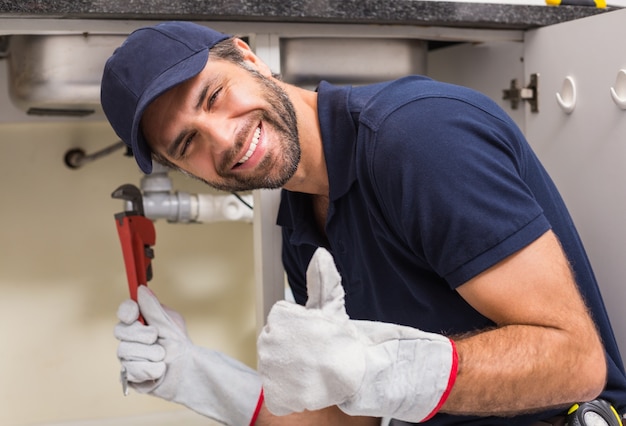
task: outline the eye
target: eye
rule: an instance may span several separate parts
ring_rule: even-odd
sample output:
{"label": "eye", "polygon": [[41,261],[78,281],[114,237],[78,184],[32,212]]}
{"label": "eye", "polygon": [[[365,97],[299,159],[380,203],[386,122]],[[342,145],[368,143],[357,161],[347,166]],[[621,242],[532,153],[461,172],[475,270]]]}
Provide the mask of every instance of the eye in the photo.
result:
{"label": "eye", "polygon": [[222,89],[220,88],[218,88],[209,98],[207,103],[209,108],[215,103]]}
{"label": "eye", "polygon": [[196,132],[192,133],[186,138],[182,144],[182,147],[180,153],[180,158],[184,158],[189,146],[190,146],[196,133],[194,133]]}

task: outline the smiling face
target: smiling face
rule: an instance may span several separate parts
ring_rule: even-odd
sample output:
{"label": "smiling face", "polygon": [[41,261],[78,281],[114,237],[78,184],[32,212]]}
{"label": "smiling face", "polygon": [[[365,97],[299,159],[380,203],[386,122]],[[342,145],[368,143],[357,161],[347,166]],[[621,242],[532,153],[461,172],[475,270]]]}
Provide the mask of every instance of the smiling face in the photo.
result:
{"label": "smiling face", "polygon": [[195,77],[171,89],[153,101],[143,114],[141,128],[152,150],[186,172],[221,190],[232,191],[242,191],[263,188],[277,188],[282,186],[295,174],[300,158],[300,150],[295,112],[292,104],[284,90],[272,80],[266,67],[257,67],[258,59],[246,50],[244,66],[222,59],[210,59],[203,70]]}

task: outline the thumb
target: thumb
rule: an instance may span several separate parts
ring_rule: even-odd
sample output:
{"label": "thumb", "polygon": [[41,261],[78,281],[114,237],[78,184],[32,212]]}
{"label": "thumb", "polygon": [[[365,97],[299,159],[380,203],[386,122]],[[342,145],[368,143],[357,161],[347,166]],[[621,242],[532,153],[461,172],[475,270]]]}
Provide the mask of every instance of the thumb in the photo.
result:
{"label": "thumb", "polygon": [[306,309],[320,309],[329,313],[334,313],[344,317],[348,318],[345,308],[344,296],[345,296],[344,290],[341,284],[341,277],[337,270],[332,256],[326,249],[318,248],[315,252],[309,264],[307,271],[307,288],[308,298],[306,304]]}
{"label": "thumb", "polygon": [[148,325],[153,326],[157,329],[160,337],[164,337],[168,330],[173,330],[178,331],[179,328],[175,321],[174,322],[165,309],[161,304],[154,293],[145,285],[138,286],[138,304],[142,315]]}

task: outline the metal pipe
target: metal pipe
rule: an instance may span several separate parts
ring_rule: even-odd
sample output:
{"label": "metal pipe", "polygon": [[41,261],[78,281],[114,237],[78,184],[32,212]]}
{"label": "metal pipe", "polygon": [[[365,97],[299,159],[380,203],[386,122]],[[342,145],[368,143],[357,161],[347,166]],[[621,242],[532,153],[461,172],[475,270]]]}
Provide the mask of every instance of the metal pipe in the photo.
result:
{"label": "metal pipe", "polygon": [[108,155],[125,146],[124,142],[119,141],[114,144],[103,149],[88,155],[83,149],[79,148],[69,149],[64,156],[64,162],[69,168],[76,169],[81,167],[87,163]]}

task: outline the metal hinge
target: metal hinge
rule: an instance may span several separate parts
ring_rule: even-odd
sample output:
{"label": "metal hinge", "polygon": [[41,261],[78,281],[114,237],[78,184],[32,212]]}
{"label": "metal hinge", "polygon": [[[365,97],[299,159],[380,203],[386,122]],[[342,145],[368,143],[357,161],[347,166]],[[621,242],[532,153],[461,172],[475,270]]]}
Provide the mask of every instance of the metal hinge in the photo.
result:
{"label": "metal hinge", "polygon": [[530,107],[530,111],[535,113],[539,112],[538,103],[538,82],[539,74],[535,73],[530,75],[530,83],[525,87],[520,87],[517,79],[511,80],[510,87],[503,90],[503,100],[507,100],[510,101],[512,109],[517,109],[520,102],[523,101],[527,101]]}

